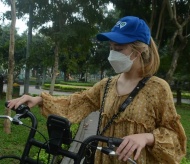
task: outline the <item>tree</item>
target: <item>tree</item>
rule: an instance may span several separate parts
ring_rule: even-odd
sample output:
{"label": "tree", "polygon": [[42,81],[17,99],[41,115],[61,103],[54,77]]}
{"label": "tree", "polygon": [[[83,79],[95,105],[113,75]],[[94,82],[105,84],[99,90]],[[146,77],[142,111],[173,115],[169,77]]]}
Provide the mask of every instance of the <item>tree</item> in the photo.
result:
{"label": "tree", "polygon": [[[17,5],[16,3],[19,12],[18,13],[18,17],[21,17],[26,14],[29,14],[28,29],[27,45],[26,52],[26,60],[25,77],[24,89],[24,93],[27,94],[29,93],[29,79],[30,73],[29,60],[28,60],[30,56],[30,52],[32,41],[32,33],[33,25],[35,28],[38,24],[34,18],[35,16],[38,17],[38,11],[43,7],[41,6],[46,7],[46,4],[48,4],[48,1],[46,0],[39,1],[33,0],[24,1],[20,0],[17,0]],[[43,21],[44,23],[44,20]]]}
{"label": "tree", "polygon": [[110,69],[110,65],[107,58],[108,58],[109,54],[109,47],[108,43],[104,43],[96,42],[95,46],[93,47],[95,48],[90,51],[92,52],[91,55],[92,55],[90,59],[90,63],[92,68],[96,69],[95,73],[100,71],[100,80],[104,78],[104,71]]}
{"label": "tree", "polygon": [[[54,46],[50,38],[36,34],[37,35],[33,36],[33,41],[31,47],[30,55],[29,60],[29,66],[32,70],[32,76],[35,77],[36,75],[36,87],[39,87],[40,83],[39,75],[40,76],[42,76],[42,85],[43,85],[46,78],[47,67],[48,68],[52,68],[53,66],[53,62],[54,56],[53,58],[54,51],[53,53]],[[48,76],[50,76],[49,74]]]}
{"label": "tree", "polygon": [[166,79],[170,84],[172,80],[172,77],[175,71],[177,66],[177,62],[180,55],[183,51],[186,46],[188,41],[188,37],[190,34],[184,32],[185,27],[186,27],[190,20],[190,17],[188,13],[189,12],[189,8],[187,11],[181,13],[177,13],[176,4],[177,2],[179,7],[179,5],[183,5],[183,10],[185,6],[185,4],[179,4],[184,2],[178,2],[172,1],[172,3],[168,0],[167,1],[167,5],[169,13],[171,20],[175,26],[175,31],[174,29],[173,35],[170,41],[170,51],[173,57],[172,58],[171,66],[166,75]]}
{"label": "tree", "polygon": [[[100,81],[103,77],[104,79],[104,72],[107,71],[111,72],[111,74],[115,74],[113,72],[113,70],[109,63],[107,58],[108,58],[110,47],[109,43],[105,42],[96,41],[96,39],[93,39],[93,48],[91,48],[91,54],[90,63],[92,67],[97,69],[96,71],[100,72]],[[106,18],[105,18],[103,23],[100,23],[99,28],[99,32],[110,31],[110,30],[115,24],[115,23],[118,19],[119,12],[117,10],[111,11],[109,11],[105,10]]]}
{"label": "tree", "polygon": [[4,98],[3,97],[3,87],[4,81],[4,77],[1,73],[0,75],[0,99]]}
{"label": "tree", "polygon": [[55,59],[54,57],[54,63],[53,74],[51,83],[49,93],[52,94],[53,94],[55,81],[56,79],[56,77],[58,73],[58,67],[59,53],[59,43],[56,43],[56,46],[54,52],[55,57],[54,55]]}
{"label": "tree", "polygon": [[[16,81],[20,72],[22,68],[23,70],[26,62],[25,58],[26,46],[26,36],[24,35],[21,36],[16,33],[16,30],[15,33],[15,44],[14,57],[15,63],[14,68],[13,81]],[[1,70],[3,75],[5,76],[5,80],[7,80],[7,76],[8,64],[9,63],[8,58],[9,54],[10,36],[10,26],[8,25],[3,27],[2,28],[2,33],[0,41],[0,61],[2,70]]]}
{"label": "tree", "polygon": [[[16,19],[16,15],[15,0],[10,0],[11,10],[11,20],[12,18],[11,22],[10,33],[10,37],[9,54],[9,58],[8,75],[8,82],[7,87],[6,100],[10,100],[12,97],[13,80],[14,64],[14,51],[15,41],[14,37],[15,29]],[[7,134],[11,132],[10,126],[10,122],[7,118],[4,122],[4,130]],[[7,108],[5,111],[5,115],[11,116],[11,110]]]}
{"label": "tree", "polygon": [[[29,1],[29,14],[28,29],[27,45],[26,52],[26,59],[27,61],[30,55],[30,52],[32,40],[32,30],[33,24],[32,26],[33,22],[33,2],[30,0]],[[24,89],[24,93],[27,94],[29,93],[29,80],[30,72],[30,68],[28,64],[28,62],[26,62],[25,77]]]}
{"label": "tree", "polygon": [[[59,54],[66,54],[70,53],[70,46],[75,51],[78,47],[78,54],[80,50],[86,51],[80,54],[86,54],[89,52],[89,45],[91,45],[90,37],[94,35],[97,31],[95,24],[103,19],[103,7],[105,2],[97,1],[86,1],[82,0],[74,1],[57,1],[55,0],[50,3],[48,7],[49,9],[49,13],[45,12],[41,11],[41,16],[50,18],[53,23],[52,27],[46,28],[48,27],[44,27],[40,30],[44,35],[48,36],[54,41],[55,45],[55,52]],[[56,76],[57,72],[56,73],[58,62],[57,54],[55,54],[57,61],[55,61],[54,72],[53,78],[51,83],[50,92],[52,94]],[[67,64],[65,68],[69,68]],[[65,47],[68,46],[68,48]]]}

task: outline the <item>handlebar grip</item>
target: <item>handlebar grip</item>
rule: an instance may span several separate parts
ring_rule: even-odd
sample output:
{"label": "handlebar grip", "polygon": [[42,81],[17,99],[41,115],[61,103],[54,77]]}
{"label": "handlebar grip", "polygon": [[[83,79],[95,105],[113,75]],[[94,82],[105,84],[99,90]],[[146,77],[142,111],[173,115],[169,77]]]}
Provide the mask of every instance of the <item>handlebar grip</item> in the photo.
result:
{"label": "handlebar grip", "polygon": [[[17,109],[13,108],[11,108],[11,110],[16,111],[17,114],[22,114],[27,111],[30,111],[30,109],[27,105],[23,104],[19,105]],[[5,102],[5,107],[8,107],[9,102]]]}
{"label": "handlebar grip", "polygon": [[[8,106],[9,102],[7,102],[9,101],[5,102],[5,107],[8,108]],[[14,111],[15,111],[17,110],[13,107],[13,108],[10,109]]]}
{"label": "handlebar grip", "polygon": [[9,101],[5,102],[5,107],[8,107],[9,102],[7,102]]}
{"label": "handlebar grip", "polygon": [[123,141],[123,139],[119,138],[112,138],[112,142],[116,147],[120,147],[119,146]]}

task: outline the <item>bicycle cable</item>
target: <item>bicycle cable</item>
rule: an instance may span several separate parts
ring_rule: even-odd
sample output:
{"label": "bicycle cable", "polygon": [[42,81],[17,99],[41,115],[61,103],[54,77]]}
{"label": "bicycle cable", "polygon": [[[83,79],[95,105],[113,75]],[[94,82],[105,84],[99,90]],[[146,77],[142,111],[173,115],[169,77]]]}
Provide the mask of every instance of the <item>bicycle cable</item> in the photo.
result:
{"label": "bicycle cable", "polygon": [[[23,126],[36,131],[37,132],[43,137],[46,142],[45,143],[47,143],[48,151],[50,148],[48,142],[48,141],[44,135],[38,130],[34,128],[24,124],[20,124]],[[39,163],[39,155],[40,153],[39,152],[41,151],[41,147],[40,149],[39,147],[40,151],[38,152],[37,159],[37,164]],[[48,164],[50,160],[50,153],[48,153]],[[46,144],[42,144],[44,145]]]}

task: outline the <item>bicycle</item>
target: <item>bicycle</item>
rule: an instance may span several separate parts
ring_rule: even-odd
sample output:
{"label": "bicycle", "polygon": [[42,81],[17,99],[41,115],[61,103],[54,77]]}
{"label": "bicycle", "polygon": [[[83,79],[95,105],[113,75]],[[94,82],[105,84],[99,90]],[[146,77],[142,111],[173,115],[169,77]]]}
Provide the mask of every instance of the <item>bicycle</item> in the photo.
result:
{"label": "bicycle", "polygon": [[[96,147],[96,150],[98,150],[108,155],[117,155],[114,150],[114,147],[118,147],[122,141],[122,139],[117,138],[107,137],[96,135],[91,136],[87,138],[83,141],[79,141],[72,139],[72,134],[70,128],[71,124],[66,118],[55,115],[50,115],[47,120],[47,126],[49,138],[47,140],[37,129],[37,120],[34,114],[31,112],[29,107],[23,104],[24,105],[20,105],[17,109],[11,109],[16,112],[16,116],[12,117],[4,115],[0,115],[0,118],[4,118],[8,119],[15,125],[23,125],[27,127],[29,126],[24,125],[21,119],[30,118],[32,124],[30,128],[29,134],[23,151],[21,156],[8,155],[0,156],[0,160],[11,158],[17,160],[21,164],[42,164],[39,159],[39,154],[37,159],[34,159],[29,156],[29,153],[32,146],[39,148],[39,153],[42,148],[43,149],[49,154],[48,162],[46,163],[50,164],[49,163],[53,164],[53,160],[54,159],[50,160],[50,155],[53,155],[53,157],[60,155],[67,157],[68,157],[74,160],[74,164],[80,164],[84,157],[86,148],[90,143],[95,141],[107,143],[107,147]],[[80,142],[81,144],[79,149],[77,153],[71,152],[62,148],[62,144],[70,145],[72,141]],[[38,131],[43,137],[45,141],[44,143],[35,139],[35,135]],[[136,164],[136,162],[129,158],[128,161],[132,164]],[[6,108],[8,103],[6,101],[5,106],[6,106]]]}

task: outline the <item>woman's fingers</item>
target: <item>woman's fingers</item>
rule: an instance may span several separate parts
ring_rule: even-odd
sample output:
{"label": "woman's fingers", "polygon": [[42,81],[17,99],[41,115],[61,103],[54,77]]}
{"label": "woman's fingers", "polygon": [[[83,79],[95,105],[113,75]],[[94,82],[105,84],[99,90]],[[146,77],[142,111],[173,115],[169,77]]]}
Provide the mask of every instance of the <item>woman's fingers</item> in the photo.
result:
{"label": "woman's fingers", "polygon": [[15,104],[19,101],[20,98],[16,98],[18,99],[9,100],[8,103],[7,107],[11,109],[15,108]]}
{"label": "woman's fingers", "polygon": [[116,152],[119,156],[119,160],[127,161],[131,156],[134,156],[134,160],[137,160],[139,157],[142,149],[146,146],[147,142],[147,135],[149,134],[145,133],[141,133],[143,134],[135,134],[127,136],[122,139],[124,139],[122,143],[120,145],[116,151]]}
{"label": "woman's fingers", "polygon": [[130,153],[131,154],[133,153],[130,152],[133,145],[133,142],[127,142],[129,143],[125,144],[125,146],[119,156],[119,160],[125,159],[125,157],[128,158]]}
{"label": "woman's fingers", "polygon": [[130,156],[134,153],[137,148],[137,145],[133,145],[124,157],[123,160],[126,161],[127,161]]}
{"label": "woman's fingers", "polygon": [[140,155],[142,148],[143,147],[138,147],[140,148],[136,149],[135,156],[134,155],[134,160],[137,160]]}
{"label": "woman's fingers", "polygon": [[128,143],[129,142],[128,138],[124,138],[124,140],[123,141],[117,149],[116,152],[119,156],[120,155]]}
{"label": "woman's fingers", "polygon": [[23,95],[22,97],[14,99],[7,101],[9,102],[7,106],[8,108],[13,109],[13,108],[16,109],[20,106],[19,105],[26,103],[28,100],[28,95]]}

